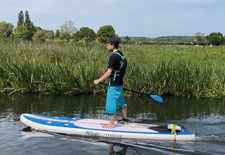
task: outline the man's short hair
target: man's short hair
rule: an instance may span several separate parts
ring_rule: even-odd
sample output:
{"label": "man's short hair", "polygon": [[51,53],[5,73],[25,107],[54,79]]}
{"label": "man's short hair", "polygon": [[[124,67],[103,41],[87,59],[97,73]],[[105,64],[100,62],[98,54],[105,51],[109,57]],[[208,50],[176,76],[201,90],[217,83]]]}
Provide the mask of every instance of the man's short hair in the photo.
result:
{"label": "man's short hair", "polygon": [[119,39],[117,38],[110,38],[107,43],[115,46],[115,48],[118,48],[120,43]]}

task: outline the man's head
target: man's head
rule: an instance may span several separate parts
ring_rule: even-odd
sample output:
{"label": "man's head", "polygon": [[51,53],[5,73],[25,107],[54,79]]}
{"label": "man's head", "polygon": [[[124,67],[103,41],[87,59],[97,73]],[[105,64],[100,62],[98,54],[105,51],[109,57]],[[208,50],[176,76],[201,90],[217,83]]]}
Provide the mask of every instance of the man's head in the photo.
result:
{"label": "man's head", "polygon": [[118,49],[120,41],[116,38],[110,38],[107,43],[107,48],[109,51],[113,51],[114,49]]}

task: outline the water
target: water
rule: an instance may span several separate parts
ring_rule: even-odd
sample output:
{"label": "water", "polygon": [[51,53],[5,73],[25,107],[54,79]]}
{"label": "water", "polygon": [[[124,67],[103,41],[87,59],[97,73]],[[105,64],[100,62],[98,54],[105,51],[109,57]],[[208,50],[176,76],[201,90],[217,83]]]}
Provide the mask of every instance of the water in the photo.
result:
{"label": "water", "polygon": [[[159,124],[174,123],[182,125],[187,129],[196,133],[196,140],[192,142],[155,141],[125,140],[112,139],[89,137],[58,135],[60,134],[45,133],[34,131],[28,132],[22,131],[26,126],[19,121],[19,118],[22,113],[33,113],[57,116],[76,117],[86,118],[109,119],[109,116],[104,112],[105,100],[105,96],[49,96],[27,95],[23,96],[19,95],[12,96],[0,95],[0,154],[7,155],[15,154],[22,155],[31,154],[38,155],[42,155],[46,154],[50,155],[73,154],[155,154],[225,154],[225,103],[224,99],[188,99],[171,97],[165,98],[163,104],[157,103],[146,97],[125,97],[128,104],[128,115],[132,122],[149,123]],[[117,119],[122,118],[119,112]]]}

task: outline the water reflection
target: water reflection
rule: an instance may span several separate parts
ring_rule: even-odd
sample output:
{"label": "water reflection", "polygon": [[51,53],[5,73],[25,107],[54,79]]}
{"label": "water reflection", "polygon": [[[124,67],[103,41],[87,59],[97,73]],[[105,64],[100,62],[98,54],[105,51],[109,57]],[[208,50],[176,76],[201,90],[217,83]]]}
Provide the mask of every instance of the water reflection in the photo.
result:
{"label": "water reflection", "polygon": [[[15,114],[17,118],[21,113],[32,113],[52,115],[72,117],[91,118],[105,118],[105,97],[97,95],[95,96],[55,96],[23,95],[25,96],[16,95],[11,97],[4,95],[5,96],[0,95],[0,118],[11,113]],[[163,103],[154,102],[146,97],[127,97],[126,100],[128,104],[128,116],[134,121],[149,122],[153,122],[155,121],[160,122],[172,120],[179,120],[193,118],[204,118],[212,114],[217,115],[225,115],[225,105],[223,99],[203,99],[199,100],[195,99],[177,98],[165,98]],[[121,116],[120,112],[118,116]]]}
{"label": "water reflection", "polygon": [[117,151],[116,152],[114,148],[115,144],[111,144],[109,147],[110,153],[110,155],[116,155],[114,154],[121,155],[126,155],[128,147],[129,146],[124,145],[120,147],[122,147],[122,149],[120,149]]}
{"label": "water reflection", "polygon": [[[192,143],[181,143],[153,141],[146,141],[142,142],[138,141],[130,140],[125,141],[119,140],[114,141],[107,138],[103,144],[107,144],[107,151],[111,152],[111,154],[172,154],[176,153],[181,154],[199,154],[220,152],[220,154],[225,154],[225,139],[224,135],[225,127],[225,99],[194,99],[178,98],[174,97],[164,98],[164,103],[155,102],[146,97],[125,97],[128,105],[128,115],[132,122],[150,123],[154,123],[158,124],[163,123],[171,123],[180,124],[197,133],[197,140]],[[52,139],[44,139],[50,141],[54,141],[53,145],[62,146],[68,149],[63,149],[53,146],[58,152],[64,150],[77,151],[85,151],[89,149],[90,143],[82,147],[78,147],[74,150],[74,143],[57,140],[57,136],[45,133],[43,134],[33,131],[29,132],[21,131],[24,126],[19,121],[19,116],[23,113],[33,113],[57,116],[89,118],[102,119],[110,119],[105,113],[105,96],[98,95],[92,96],[51,96],[29,95],[13,95],[15,96],[0,95],[0,130],[3,134],[1,142],[6,139],[10,142],[14,141],[15,137],[18,136],[17,143],[20,143],[19,136],[14,134],[16,133],[15,128],[17,128],[20,136],[28,138],[33,136],[40,137],[55,137]],[[89,138],[71,137],[70,136],[65,138],[84,141],[97,145],[102,145],[102,139],[90,137]],[[33,140],[32,145],[35,150],[41,150],[46,147],[39,144],[44,141],[39,139],[38,141]],[[98,154],[102,153],[104,149],[97,150]],[[1,145],[0,150],[4,146],[9,145],[5,141],[5,145]],[[117,114],[120,120],[121,113]],[[64,143],[68,143],[67,147]],[[95,150],[94,146],[91,150]]]}

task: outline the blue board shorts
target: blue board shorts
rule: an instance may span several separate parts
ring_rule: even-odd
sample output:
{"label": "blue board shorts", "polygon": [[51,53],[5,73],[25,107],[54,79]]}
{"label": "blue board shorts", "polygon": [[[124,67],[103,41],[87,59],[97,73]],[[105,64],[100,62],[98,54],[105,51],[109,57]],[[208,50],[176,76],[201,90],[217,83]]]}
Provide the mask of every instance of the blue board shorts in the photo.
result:
{"label": "blue board shorts", "polygon": [[127,106],[125,102],[125,100],[123,94],[123,87],[121,86],[109,86],[107,91],[106,106],[106,112],[110,114],[117,114],[117,111],[122,108],[122,107]]}

